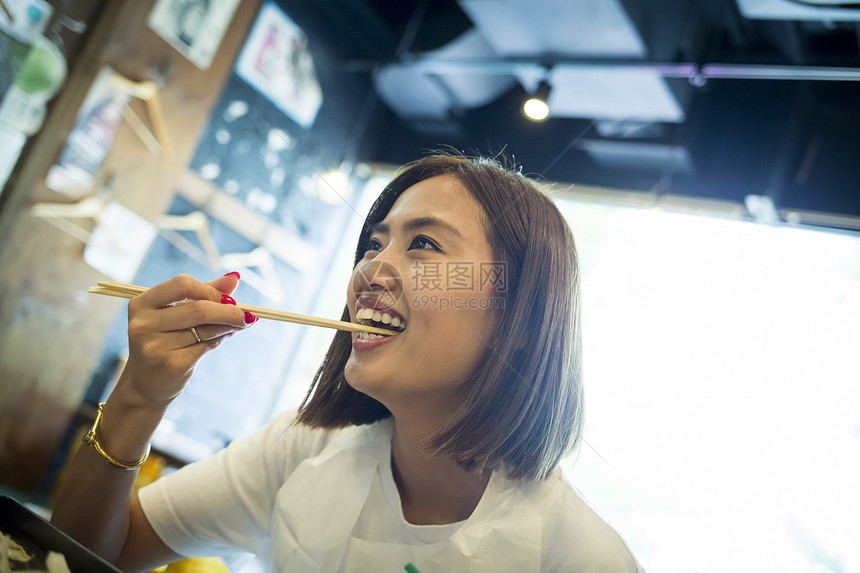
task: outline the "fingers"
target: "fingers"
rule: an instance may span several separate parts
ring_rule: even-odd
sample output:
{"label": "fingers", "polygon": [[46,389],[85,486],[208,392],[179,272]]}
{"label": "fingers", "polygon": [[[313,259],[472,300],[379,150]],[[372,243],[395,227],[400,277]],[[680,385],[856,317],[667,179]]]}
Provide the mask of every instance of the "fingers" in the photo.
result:
{"label": "fingers", "polygon": [[205,284],[213,287],[223,293],[232,294],[238,285],[240,277],[239,272],[233,271],[214,280],[206,282]]}
{"label": "fingers", "polygon": [[[129,337],[140,345],[147,344],[166,351],[186,348],[192,345],[218,339],[226,334],[247,328],[256,318],[238,308],[234,299],[219,289],[223,289],[232,292],[236,288],[238,273],[229,273],[207,284],[202,283],[187,275],[181,275],[168,280],[144,292],[129,303]],[[198,334],[196,338],[191,330],[192,326]]]}
{"label": "fingers", "polygon": [[124,387],[133,389],[136,395],[157,402],[174,399],[184,388],[202,357],[236,332],[246,329],[256,318],[242,311],[228,294],[235,290],[239,277],[235,274],[229,273],[208,283],[203,283],[187,275],[177,276],[147,290],[129,302],[128,313],[129,360],[123,373]]}
{"label": "fingers", "polygon": [[238,308],[234,302],[214,302],[207,300],[194,300],[163,309],[159,314],[160,320],[160,328],[164,331],[170,331],[187,329],[191,326],[206,325],[219,325],[232,327],[236,329],[246,328],[245,312]]}
{"label": "fingers", "polygon": [[[177,349],[184,348],[192,345],[214,343],[220,344],[225,337],[229,337],[240,329],[216,325],[203,325],[192,327],[182,330],[178,330],[171,333],[173,341],[172,348]],[[213,348],[216,346],[208,345]]]}
{"label": "fingers", "polygon": [[179,275],[152,287],[131,301],[139,305],[146,305],[157,308],[163,308],[185,300],[206,300],[220,303],[225,293],[210,285],[201,282],[188,275]]}
{"label": "fingers", "polygon": [[208,334],[199,332],[201,327],[195,327],[202,341],[198,342],[189,329],[168,334],[179,341],[176,347],[168,352],[169,357],[165,365],[167,370],[174,377],[185,379],[191,374],[202,357],[217,347],[236,332],[235,330],[217,335],[211,338],[206,338]]}

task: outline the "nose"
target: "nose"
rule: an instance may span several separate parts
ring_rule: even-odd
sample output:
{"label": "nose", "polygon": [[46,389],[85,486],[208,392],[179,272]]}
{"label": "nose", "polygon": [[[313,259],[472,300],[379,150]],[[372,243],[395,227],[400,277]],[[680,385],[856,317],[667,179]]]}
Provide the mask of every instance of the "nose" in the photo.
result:
{"label": "nose", "polygon": [[379,257],[373,259],[359,262],[354,271],[353,278],[354,287],[357,292],[366,292],[374,290],[379,290],[398,291],[402,286],[402,279],[396,266],[390,262]]}
{"label": "nose", "polygon": [[390,307],[394,308],[403,294],[402,279],[397,267],[390,262],[379,257],[361,262],[355,267],[352,277],[351,288],[355,296],[369,295]]}

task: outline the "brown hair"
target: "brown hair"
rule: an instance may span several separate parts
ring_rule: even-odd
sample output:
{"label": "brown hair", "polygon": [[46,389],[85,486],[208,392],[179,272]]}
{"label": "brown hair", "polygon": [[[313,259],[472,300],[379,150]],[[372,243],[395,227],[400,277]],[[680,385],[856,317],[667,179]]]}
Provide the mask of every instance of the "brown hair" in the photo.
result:
{"label": "brown hair", "polygon": [[[492,159],[466,157],[458,154],[437,153],[406,166],[381,193],[368,214],[357,247],[355,265],[362,259],[373,226],[384,219],[400,194],[418,182],[439,175],[453,175],[482,206],[486,215],[485,231],[496,260],[505,263],[507,285],[498,293],[505,299],[490,348],[477,371],[461,391],[462,399],[437,433],[425,440],[429,453],[452,456],[467,470],[495,468],[503,464],[509,478],[541,479],[547,476],[562,458],[579,444],[582,422],[581,348],[578,257],[571,231],[553,202],[528,178]],[[299,410],[298,421],[312,427],[331,428],[370,423],[391,415],[387,408],[374,399],[351,388],[344,378],[344,368],[351,351],[351,334],[339,330]],[[342,320],[351,320],[345,308]]]}

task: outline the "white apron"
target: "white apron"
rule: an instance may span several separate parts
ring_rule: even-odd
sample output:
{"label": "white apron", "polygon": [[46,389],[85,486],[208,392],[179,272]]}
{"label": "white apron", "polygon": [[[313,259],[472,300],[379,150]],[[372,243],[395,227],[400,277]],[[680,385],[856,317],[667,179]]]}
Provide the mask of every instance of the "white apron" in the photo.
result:
{"label": "white apron", "polygon": [[[405,564],[412,563],[420,572],[523,571],[540,571],[541,516],[540,501],[535,484],[507,480],[500,472],[494,472],[482,498],[472,515],[448,538],[435,543],[404,543],[362,539],[357,536],[356,525],[377,474],[390,471],[391,420],[386,420],[372,433],[364,426],[347,431],[327,445],[320,454],[301,463],[280,489],[271,527],[272,569],[283,572],[403,572]],[[387,505],[381,505],[378,511],[391,511]]]}

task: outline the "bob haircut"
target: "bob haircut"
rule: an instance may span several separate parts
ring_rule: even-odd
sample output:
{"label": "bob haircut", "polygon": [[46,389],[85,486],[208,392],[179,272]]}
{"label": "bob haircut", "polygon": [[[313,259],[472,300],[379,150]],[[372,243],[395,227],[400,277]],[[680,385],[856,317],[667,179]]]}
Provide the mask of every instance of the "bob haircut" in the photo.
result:
{"label": "bob haircut", "polygon": [[[399,196],[416,183],[439,175],[451,175],[480,203],[485,214],[484,229],[495,260],[504,263],[506,284],[496,290],[503,299],[491,345],[474,374],[460,387],[460,399],[434,435],[424,441],[429,454],[453,456],[468,471],[503,467],[509,479],[545,479],[564,455],[573,451],[579,442],[583,419],[581,369],[580,296],[578,262],[573,235],[557,208],[532,180],[492,159],[437,152],[404,167],[376,199],[365,221],[356,252],[355,265],[363,258],[373,226],[384,219]],[[344,378],[344,368],[351,351],[351,334],[338,330],[299,410],[297,421],[314,428],[336,428],[370,423],[392,415],[386,407],[376,400],[353,389]],[[349,311],[345,308],[342,319],[349,322]]]}

